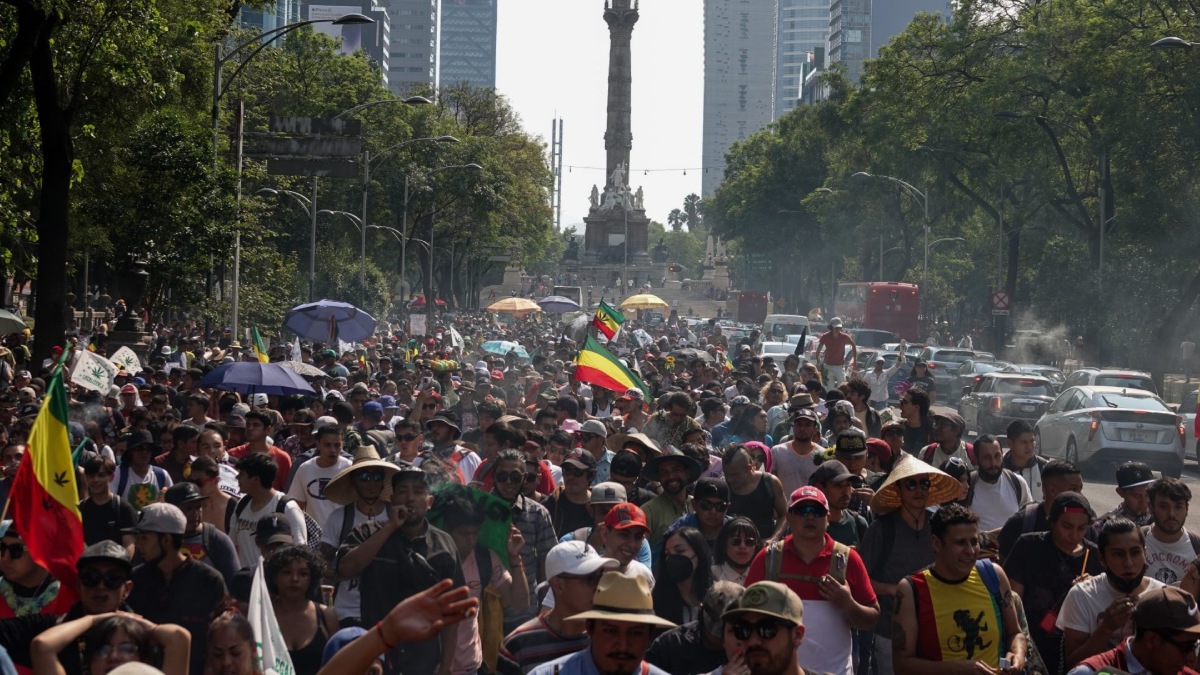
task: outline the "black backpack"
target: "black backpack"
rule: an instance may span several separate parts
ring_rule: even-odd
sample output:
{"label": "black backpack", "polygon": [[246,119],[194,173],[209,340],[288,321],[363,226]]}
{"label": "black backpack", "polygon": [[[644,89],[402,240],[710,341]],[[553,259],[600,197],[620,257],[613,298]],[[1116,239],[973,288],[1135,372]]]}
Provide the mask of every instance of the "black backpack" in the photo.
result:
{"label": "black backpack", "polygon": [[[249,506],[251,500],[249,495],[245,495],[235,502],[231,499],[227,504],[225,517],[226,531],[234,533],[233,524]],[[322,530],[319,524],[306,512],[302,511],[306,529],[306,547],[315,550],[319,548]],[[280,494],[274,513],[285,514],[287,504],[294,501]]]}

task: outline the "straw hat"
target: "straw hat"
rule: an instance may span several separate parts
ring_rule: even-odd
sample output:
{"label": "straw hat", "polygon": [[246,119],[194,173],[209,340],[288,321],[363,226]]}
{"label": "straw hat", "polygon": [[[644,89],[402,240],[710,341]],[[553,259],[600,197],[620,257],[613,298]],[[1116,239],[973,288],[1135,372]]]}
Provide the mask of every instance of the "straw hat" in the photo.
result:
{"label": "straw hat", "polygon": [[898,509],[901,504],[899,482],[905,479],[925,475],[929,477],[931,484],[926,505],[931,506],[952,501],[957,498],[960,487],[958,481],[946,473],[915,457],[902,453],[888,477],[871,499],[870,506],[873,511],[880,514]]}
{"label": "straw hat", "polygon": [[607,448],[614,452],[620,452],[628,444],[633,444],[642,446],[648,451],[645,453],[648,457],[661,454],[662,450],[657,443],[644,434],[639,432],[627,434],[616,434],[609,436],[606,441]]}
{"label": "straw hat", "polygon": [[593,610],[568,617],[569,620],[580,620],[595,619],[647,624],[667,628],[673,628],[677,625],[655,615],[651,593],[648,582],[640,575],[627,576],[619,572],[611,571],[602,574],[594,597]]}
{"label": "straw hat", "polygon": [[399,471],[399,467],[391,462],[382,461],[372,444],[363,444],[356,449],[353,459],[352,465],[339,472],[326,486],[324,492],[325,498],[331,502],[341,505],[349,505],[355,502],[358,497],[351,477],[352,473],[360,469],[375,468],[383,469],[385,473],[383,489],[379,499],[385,501],[391,498],[391,477]]}

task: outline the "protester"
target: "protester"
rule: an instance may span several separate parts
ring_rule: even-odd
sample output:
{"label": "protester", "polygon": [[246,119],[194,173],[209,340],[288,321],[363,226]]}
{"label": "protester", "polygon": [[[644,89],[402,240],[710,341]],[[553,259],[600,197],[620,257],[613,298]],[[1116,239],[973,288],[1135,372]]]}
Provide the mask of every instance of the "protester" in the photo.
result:
{"label": "protester", "polygon": [[702,609],[699,620],[683,624],[659,634],[650,645],[646,655],[646,662],[677,675],[698,675],[711,672],[720,667],[726,662],[724,646],[724,621],[721,616],[735,604],[744,592],[742,585],[724,581],[716,581],[705,595],[701,604]]}
{"label": "protester", "polygon": [[239,560],[232,540],[224,533],[203,519],[203,513],[207,505],[207,498],[201,494],[199,488],[192,482],[182,482],[174,485],[165,492],[165,502],[179,508],[186,518],[186,525],[184,533],[183,548],[187,555],[194,560],[204,562],[220,572],[227,586],[231,583],[235,574],[240,567]]}
{"label": "protester", "polygon": [[1068,671],[1067,675],[1093,675],[1101,671],[1113,672],[1146,673],[1150,675],[1174,675],[1178,673],[1194,673],[1195,654],[1200,634],[1200,617],[1195,600],[1190,594],[1171,587],[1166,587],[1151,591],[1143,592],[1131,614],[1133,634],[1114,648],[1087,658]]}
{"label": "protester", "polygon": [[282,548],[264,561],[263,575],[270,593],[273,610],[291,661],[297,675],[314,675],[319,670],[325,645],[330,636],[338,630],[338,622],[334,608],[312,600],[318,595],[325,564],[312,549],[294,544]]}
{"label": "protester", "polygon": [[642,505],[650,528],[649,539],[655,562],[661,548],[662,538],[669,526],[682,516],[691,512],[691,502],[686,489],[699,478],[702,468],[695,459],[675,448],[669,448],[660,455],[650,458],[646,463],[642,473],[643,478],[659,483],[663,489],[663,493]]}
{"label": "protester", "polygon": [[1178,586],[1184,577],[1190,562],[1200,554],[1200,536],[1187,530],[1184,525],[1188,514],[1191,492],[1187,485],[1180,479],[1162,476],[1147,487],[1147,495],[1153,516],[1153,523],[1146,530],[1146,543],[1147,575],[1167,585]]}
{"label": "protester", "polygon": [[137,514],[136,510],[126,501],[112,492],[111,483],[116,467],[113,460],[99,455],[93,455],[81,464],[88,496],[78,505],[82,518],[85,544],[91,545],[107,539],[123,544],[132,551],[133,545],[132,536],[120,532],[132,526]]}
{"label": "protester", "polygon": [[761,581],[746,589],[738,600],[724,612],[724,642],[727,664],[721,672],[731,675],[817,675],[817,671],[809,671],[801,666],[799,654],[804,645],[806,631],[803,604],[795,592],[779,582]]}

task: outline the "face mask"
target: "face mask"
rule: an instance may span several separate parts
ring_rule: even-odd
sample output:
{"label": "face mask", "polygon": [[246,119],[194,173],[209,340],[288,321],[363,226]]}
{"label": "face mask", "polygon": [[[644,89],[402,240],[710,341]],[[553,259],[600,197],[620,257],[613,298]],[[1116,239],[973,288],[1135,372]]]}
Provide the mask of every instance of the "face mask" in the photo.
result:
{"label": "face mask", "polygon": [[1111,574],[1106,575],[1109,583],[1118,591],[1123,594],[1129,594],[1136,590],[1141,583],[1145,572],[1145,566],[1133,579],[1125,579],[1117,577]]}
{"label": "face mask", "polygon": [[670,554],[665,557],[664,563],[667,576],[672,583],[680,583],[686,581],[692,576],[694,568],[692,560],[686,556],[674,554]]}

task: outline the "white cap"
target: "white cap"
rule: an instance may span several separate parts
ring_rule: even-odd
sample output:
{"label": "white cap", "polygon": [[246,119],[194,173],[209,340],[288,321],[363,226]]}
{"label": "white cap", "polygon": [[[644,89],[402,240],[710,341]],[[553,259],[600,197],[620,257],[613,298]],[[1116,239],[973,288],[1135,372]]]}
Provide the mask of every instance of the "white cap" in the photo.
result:
{"label": "white cap", "polygon": [[598,570],[613,570],[619,568],[619,562],[613,559],[601,557],[594,548],[583,541],[568,541],[555,546],[548,552],[545,562],[545,572],[548,579],[564,574],[583,576],[589,575]]}
{"label": "white cap", "polygon": [[326,426],[337,426],[338,424],[337,419],[331,416],[322,416],[317,418],[312,428],[314,432],[316,430]]}
{"label": "white cap", "polygon": [[479,360],[475,363],[474,367],[476,371],[482,370],[490,372],[488,369],[488,365],[486,361]]}
{"label": "white cap", "polygon": [[251,395],[251,404],[255,407],[265,407],[268,403],[268,395],[264,393],[256,393]]}

